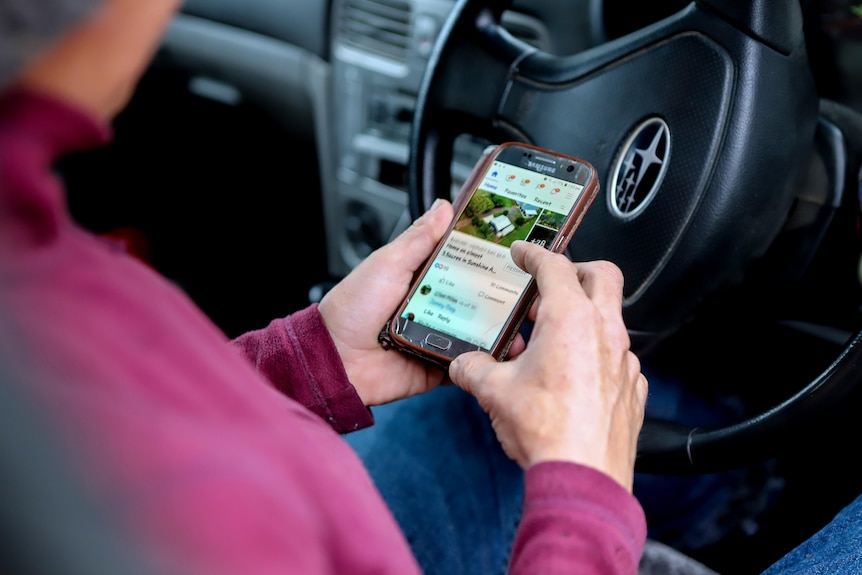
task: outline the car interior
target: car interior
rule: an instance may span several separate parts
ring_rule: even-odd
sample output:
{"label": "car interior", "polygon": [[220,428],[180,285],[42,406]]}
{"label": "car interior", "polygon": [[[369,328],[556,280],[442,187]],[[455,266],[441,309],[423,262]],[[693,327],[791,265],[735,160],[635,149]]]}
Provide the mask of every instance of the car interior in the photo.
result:
{"label": "car interior", "polygon": [[[626,278],[624,309],[635,349],[656,375],[680,382],[687,391],[732,413],[725,422],[647,420],[636,470],[657,479],[709,475],[749,468],[778,482],[767,503],[752,493],[747,504],[759,511],[743,521],[733,514],[721,541],[681,549],[720,573],[757,574],[822,526],[860,493],[853,458],[862,367],[860,195],[862,183],[862,5],[848,0],[657,0],[220,0],[185,0],[127,108],[115,119],[111,145],[65,158],[58,168],[68,186],[70,211],[83,226],[118,242],[186,291],[230,338],[308,306],[373,251],[398,235],[438,197],[454,198],[486,146],[509,140],[528,142],[584,158],[597,166],[602,190],[567,248],[572,260],[609,259],[619,264]],[[664,167],[640,193],[641,212],[619,213],[616,177],[643,121],[656,117],[667,125]]]}

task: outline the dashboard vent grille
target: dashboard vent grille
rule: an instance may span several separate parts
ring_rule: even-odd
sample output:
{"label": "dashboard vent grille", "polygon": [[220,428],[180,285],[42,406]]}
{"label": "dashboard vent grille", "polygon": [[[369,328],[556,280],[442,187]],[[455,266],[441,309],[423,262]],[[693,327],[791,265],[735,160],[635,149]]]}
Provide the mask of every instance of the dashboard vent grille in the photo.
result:
{"label": "dashboard vent grille", "polygon": [[347,0],[343,7],[339,24],[341,38],[349,45],[401,62],[406,62],[410,38],[410,3],[403,0]]}

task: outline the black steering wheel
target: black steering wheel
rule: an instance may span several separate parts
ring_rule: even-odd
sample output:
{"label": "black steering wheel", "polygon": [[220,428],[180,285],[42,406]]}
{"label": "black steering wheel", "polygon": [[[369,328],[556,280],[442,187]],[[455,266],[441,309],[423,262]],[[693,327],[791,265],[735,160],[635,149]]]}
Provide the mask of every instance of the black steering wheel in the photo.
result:
{"label": "black steering wheel", "polygon": [[[740,283],[749,267],[766,253],[786,222],[794,204],[796,184],[814,151],[822,109],[807,58],[799,0],[699,0],[661,21],[591,49],[568,56],[547,54],[511,36],[500,21],[511,0],[459,0],[444,26],[424,74],[412,128],[409,174],[411,216],[418,217],[438,197],[451,197],[451,166],[458,137],[467,134],[490,142],[523,141],[585,158],[597,167],[603,187],[569,247],[572,260],[609,259],[625,272],[624,311],[635,351],[647,351],[691,320],[713,295]],[[771,455],[778,435],[841,402],[862,378],[862,335],[856,334],[830,366],[794,396],[747,420],[721,427],[690,427],[648,418],[641,435],[637,465],[640,471],[663,473],[702,473],[730,468]]]}

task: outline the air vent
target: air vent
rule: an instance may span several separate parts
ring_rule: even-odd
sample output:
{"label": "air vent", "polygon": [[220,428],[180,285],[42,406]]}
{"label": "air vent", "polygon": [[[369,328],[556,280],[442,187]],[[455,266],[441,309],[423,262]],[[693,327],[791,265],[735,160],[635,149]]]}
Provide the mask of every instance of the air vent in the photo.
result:
{"label": "air vent", "polygon": [[411,6],[409,2],[396,0],[347,0],[343,6],[339,26],[339,33],[342,40],[349,45],[402,63],[406,62],[410,37],[410,12]]}

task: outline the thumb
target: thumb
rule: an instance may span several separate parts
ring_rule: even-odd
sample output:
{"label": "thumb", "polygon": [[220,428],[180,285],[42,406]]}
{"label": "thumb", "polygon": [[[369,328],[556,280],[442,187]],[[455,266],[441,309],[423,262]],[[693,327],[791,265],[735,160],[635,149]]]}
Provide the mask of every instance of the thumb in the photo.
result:
{"label": "thumb", "polygon": [[453,217],[453,208],[449,201],[442,199],[438,199],[427,212],[418,218],[388,245],[389,249],[397,254],[397,259],[401,260],[401,268],[416,270],[430,254],[447,229]]}
{"label": "thumb", "polygon": [[485,377],[491,369],[499,364],[490,354],[483,352],[476,351],[462,354],[457,357],[450,363],[449,370],[449,376],[453,383],[465,391],[477,397],[482,393],[482,382],[489,378]]}

